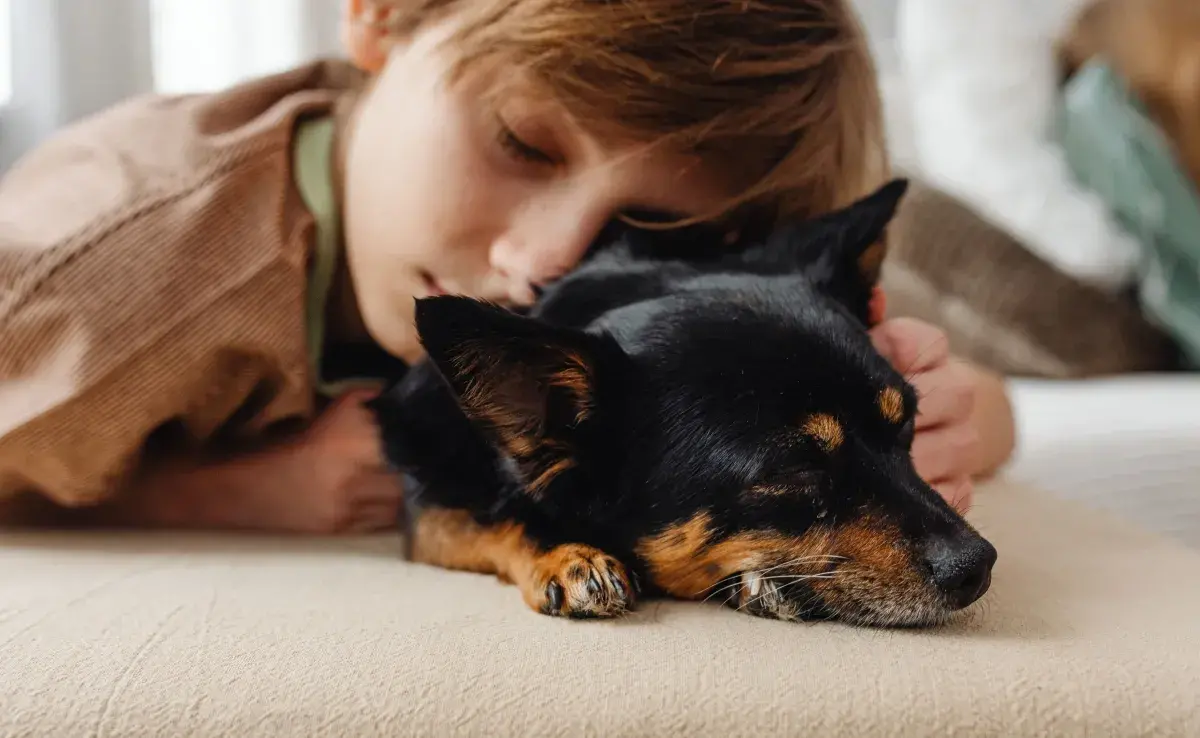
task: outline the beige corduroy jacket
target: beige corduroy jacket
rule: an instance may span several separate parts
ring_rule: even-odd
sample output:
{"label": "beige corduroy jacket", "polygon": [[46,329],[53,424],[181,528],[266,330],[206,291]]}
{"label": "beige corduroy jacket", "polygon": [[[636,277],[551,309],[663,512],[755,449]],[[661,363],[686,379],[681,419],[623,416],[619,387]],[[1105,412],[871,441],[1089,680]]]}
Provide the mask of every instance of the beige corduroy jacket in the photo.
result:
{"label": "beige corduroy jacket", "polygon": [[0,496],[34,490],[65,506],[100,502],[136,469],[148,442],[165,437],[197,448],[217,440],[259,435],[279,422],[305,418],[314,410],[313,371],[306,342],[305,303],[314,222],[297,190],[292,171],[292,144],[297,124],[308,117],[329,114],[341,95],[362,81],[347,64],[322,61],[213,94],[139,97],[63,130],[13,167],[0,183]]}

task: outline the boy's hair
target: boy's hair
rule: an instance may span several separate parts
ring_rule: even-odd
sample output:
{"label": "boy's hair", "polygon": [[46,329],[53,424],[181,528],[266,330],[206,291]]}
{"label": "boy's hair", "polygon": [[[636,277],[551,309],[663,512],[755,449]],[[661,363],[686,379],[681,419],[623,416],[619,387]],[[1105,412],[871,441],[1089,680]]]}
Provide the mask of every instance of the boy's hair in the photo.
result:
{"label": "boy's hair", "polygon": [[644,143],[664,143],[699,155],[721,173],[733,177],[741,192],[718,211],[691,221],[752,211],[774,219],[809,216],[842,207],[876,189],[888,176],[880,100],[874,66],[863,28],[848,0],[376,0],[389,33],[406,34],[441,12],[461,13],[463,22],[452,39],[459,71],[490,62],[528,71],[558,101],[599,135],[615,134]]}

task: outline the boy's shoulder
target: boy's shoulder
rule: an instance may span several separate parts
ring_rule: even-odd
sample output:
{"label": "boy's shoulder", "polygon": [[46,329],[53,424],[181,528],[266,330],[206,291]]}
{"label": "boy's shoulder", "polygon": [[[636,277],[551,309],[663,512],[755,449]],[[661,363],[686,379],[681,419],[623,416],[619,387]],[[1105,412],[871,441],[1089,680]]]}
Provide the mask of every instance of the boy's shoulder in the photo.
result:
{"label": "boy's shoulder", "polygon": [[271,76],[253,79],[219,92],[174,96],[152,94],[136,97],[64,127],[16,162],[0,181],[0,243],[6,251],[14,245],[49,248],[95,240],[134,221],[153,217],[158,212],[176,212],[181,199],[195,202],[188,212],[202,218],[210,214],[197,199],[222,195],[221,187],[245,188],[241,180],[256,179],[260,185],[273,181],[290,188],[290,149],[297,123],[304,118],[328,114],[356,80],[348,65],[322,61]]}
{"label": "boy's shoulder", "polygon": [[[304,269],[306,242],[303,231],[308,217],[292,177],[292,145],[297,123],[308,117],[328,115],[355,81],[348,65],[323,61],[247,82],[220,92],[179,96],[147,95],[129,100],[62,129],[15,164],[0,182],[0,331],[9,325],[9,320],[41,295],[97,297],[109,289],[122,290],[121,300],[107,300],[105,314],[116,323],[135,319],[133,312],[170,307],[172,312],[199,306],[213,290],[273,267]],[[188,283],[207,289],[163,290]],[[126,314],[122,321],[111,310]]]}

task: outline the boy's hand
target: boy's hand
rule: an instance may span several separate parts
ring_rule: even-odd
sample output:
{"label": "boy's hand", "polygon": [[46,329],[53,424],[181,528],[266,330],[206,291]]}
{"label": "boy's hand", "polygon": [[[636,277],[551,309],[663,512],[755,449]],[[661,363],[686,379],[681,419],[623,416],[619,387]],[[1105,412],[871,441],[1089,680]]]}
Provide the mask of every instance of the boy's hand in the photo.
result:
{"label": "boy's hand", "polygon": [[917,472],[953,506],[964,513],[970,508],[973,490],[972,474],[977,464],[980,439],[972,421],[975,401],[975,377],[969,365],[951,358],[946,335],[934,326],[912,319],[899,318],[882,322],[870,331],[875,347],[915,386],[919,399],[913,457]]}
{"label": "boy's hand", "polygon": [[293,525],[303,531],[317,533],[364,532],[384,529],[395,525],[401,507],[403,491],[399,477],[387,469],[383,457],[377,425],[373,415],[364,405],[375,393],[369,390],[355,390],[337,398],[315,421],[292,449],[299,457],[299,466],[307,477],[296,480],[299,493],[295,500]]}
{"label": "boy's hand", "polygon": [[83,521],[114,525],[326,534],[375,531],[395,526],[402,501],[402,489],[399,477],[385,470],[378,433],[372,413],[361,404],[373,393],[355,391],[336,400],[300,435],[278,445],[209,463],[177,459],[151,466],[111,503],[83,513]]}

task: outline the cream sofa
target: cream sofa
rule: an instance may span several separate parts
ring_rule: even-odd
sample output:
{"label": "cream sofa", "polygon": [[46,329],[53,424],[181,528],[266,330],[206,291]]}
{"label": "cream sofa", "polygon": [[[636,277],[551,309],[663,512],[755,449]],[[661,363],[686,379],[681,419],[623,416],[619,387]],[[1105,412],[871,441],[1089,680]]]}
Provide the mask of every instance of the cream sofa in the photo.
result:
{"label": "cream sofa", "polygon": [[527,612],[515,590],[490,578],[403,563],[395,537],[310,541],[243,537],[9,532],[0,541],[0,736],[560,736],[1025,736],[1199,736],[1200,732],[1200,553],[1101,513],[1013,484],[995,483],[980,490],[974,519],[1000,550],[993,587],[980,606],[952,626],[930,631],[879,631],[824,624],[797,625],[761,620],[714,605],[650,602],[622,622],[570,622]]}
{"label": "cream sofa", "polygon": [[1200,550],[1200,380],[1196,374],[1158,375],[1144,374],[1080,381],[1018,379],[1009,381],[1018,433],[1018,445],[1005,474],[1011,479],[1032,484],[1054,496],[1106,510]]}

